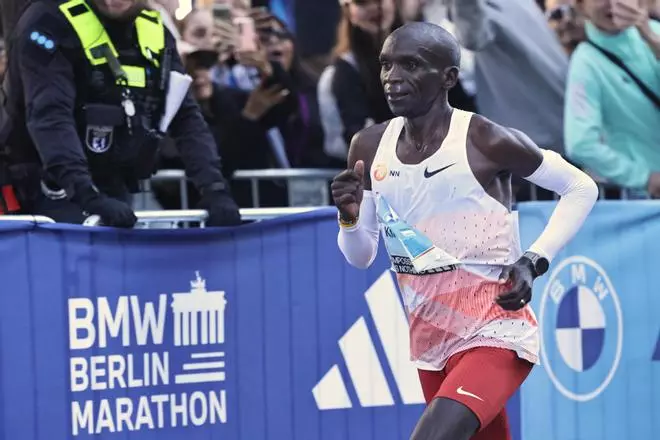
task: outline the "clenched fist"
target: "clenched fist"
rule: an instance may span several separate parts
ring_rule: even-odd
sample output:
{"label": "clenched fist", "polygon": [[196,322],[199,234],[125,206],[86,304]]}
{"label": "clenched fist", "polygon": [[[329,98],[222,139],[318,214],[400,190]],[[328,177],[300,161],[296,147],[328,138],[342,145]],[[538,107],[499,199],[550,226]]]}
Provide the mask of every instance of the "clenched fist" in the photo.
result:
{"label": "clenched fist", "polygon": [[354,222],[358,219],[360,205],[363,197],[364,185],[364,170],[365,166],[363,161],[358,160],[352,170],[348,169],[342,172],[335,177],[331,185],[332,194],[334,202],[339,211],[342,220],[348,222]]}

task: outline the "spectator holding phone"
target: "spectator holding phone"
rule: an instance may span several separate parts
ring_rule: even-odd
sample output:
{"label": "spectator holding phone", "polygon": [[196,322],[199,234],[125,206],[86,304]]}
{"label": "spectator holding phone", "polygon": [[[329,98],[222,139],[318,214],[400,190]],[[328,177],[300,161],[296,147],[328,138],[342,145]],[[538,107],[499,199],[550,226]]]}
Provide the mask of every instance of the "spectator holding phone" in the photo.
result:
{"label": "spectator holding phone", "polygon": [[7,68],[7,55],[5,43],[4,39],[0,39],[0,81],[4,80],[5,73]]}
{"label": "spectator holding phone", "polygon": [[[276,84],[269,86],[262,84],[250,91],[227,87],[213,82],[211,72],[217,61],[219,54],[215,49],[197,49],[191,46],[185,47],[192,52],[183,54],[187,71],[193,78],[192,92],[200,106],[205,120],[211,130],[222,158],[222,168],[225,175],[230,176],[238,169],[270,168],[277,162],[268,146],[267,132],[270,129],[284,123],[290,113],[290,91]],[[262,206],[282,206],[286,204],[286,195],[285,190],[269,182],[263,182],[260,187],[260,201]],[[155,183],[153,188],[158,200],[165,209],[180,209],[177,185]],[[252,206],[250,187],[247,182],[231,182],[232,195],[240,207]],[[162,158],[161,168],[179,169],[182,165],[179,157],[170,151],[166,151]],[[189,199],[193,204],[198,196],[190,187]]]}
{"label": "spectator holding phone", "polygon": [[223,29],[223,39],[228,53],[221,63],[215,66],[213,72],[214,81],[230,87],[245,90],[251,90],[266,80],[272,83],[279,83],[290,87],[290,80],[281,65],[269,60],[267,50],[260,42],[260,36],[255,18],[263,14],[263,8],[246,9],[240,6],[241,2],[234,2],[229,11],[229,18],[227,19],[216,16],[215,21],[216,30]]}
{"label": "spectator holding phone", "polygon": [[338,28],[336,45],[333,51],[334,62],[325,69],[319,80],[318,89],[319,102],[325,137],[324,142],[324,151],[329,155],[345,162],[352,137],[366,126],[375,123],[381,123],[393,117],[386,100],[380,78],[379,52],[383,42],[390,33],[402,25],[402,21],[398,14],[394,0],[340,0],[342,15]]}
{"label": "spectator holding phone", "polygon": [[[568,59],[556,36],[547,23],[546,18],[534,0],[443,0],[449,7],[456,34],[461,45],[474,52],[476,69],[475,74],[477,106],[481,114],[499,124],[526,132],[536,144],[559,153],[564,153],[562,130],[565,84],[568,63]],[[514,179],[515,184],[528,187],[521,179]]]}
{"label": "spectator holding phone", "polygon": [[267,11],[260,11],[254,16],[261,43],[266,50],[270,60],[279,64],[289,76],[294,87],[293,91],[298,101],[298,110],[290,114],[286,122],[278,127],[285,141],[288,156],[292,166],[308,168],[343,167],[345,163],[335,162],[323,152],[323,130],[319,111],[317,95],[317,82],[315,77],[303,67],[297,52],[297,45],[294,37],[282,21]]}
{"label": "spectator holding phone", "polygon": [[573,55],[570,64],[565,117],[565,142],[569,157],[607,181],[628,189],[635,198],[651,197],[660,199],[660,132],[658,128],[660,121],[660,23],[649,19],[648,7],[637,0],[583,0],[584,12],[587,18],[586,29],[587,42],[580,44]]}
{"label": "spectator holding phone", "polygon": [[552,0],[547,2],[546,15],[550,26],[556,33],[566,53],[570,56],[581,42],[585,40],[585,18],[581,6],[583,0]]}
{"label": "spectator holding phone", "polygon": [[217,61],[220,62],[229,57],[233,49],[235,38],[234,29],[229,23],[214,19],[213,12],[209,9],[193,9],[179,24],[179,30],[181,37],[179,44],[179,50],[182,54],[192,52],[195,48],[200,48],[218,51],[220,55]]}

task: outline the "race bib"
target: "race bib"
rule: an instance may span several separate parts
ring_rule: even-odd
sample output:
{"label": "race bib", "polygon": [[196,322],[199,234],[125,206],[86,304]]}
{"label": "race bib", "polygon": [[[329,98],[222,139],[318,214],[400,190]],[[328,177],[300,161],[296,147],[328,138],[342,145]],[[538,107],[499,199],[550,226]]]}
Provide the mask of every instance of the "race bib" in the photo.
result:
{"label": "race bib", "polygon": [[382,195],[377,194],[377,217],[382,228],[384,240],[392,265],[392,270],[398,273],[413,274],[418,275],[445,272],[454,270],[461,262],[446,252],[436,247],[428,237],[401,219]]}

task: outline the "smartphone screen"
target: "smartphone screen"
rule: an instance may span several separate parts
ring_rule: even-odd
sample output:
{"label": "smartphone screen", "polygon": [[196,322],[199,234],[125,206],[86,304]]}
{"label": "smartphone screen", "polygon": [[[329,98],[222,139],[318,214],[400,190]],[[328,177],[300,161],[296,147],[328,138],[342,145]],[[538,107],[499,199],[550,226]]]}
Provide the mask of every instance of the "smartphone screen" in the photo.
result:
{"label": "smartphone screen", "polygon": [[244,51],[257,51],[256,40],[256,31],[254,21],[251,17],[245,17],[241,16],[234,18],[234,24],[237,29],[239,37],[239,50]]}
{"label": "smartphone screen", "polygon": [[229,4],[217,3],[217,2],[213,4],[213,15],[216,20],[227,21],[231,21],[232,17],[232,13],[231,8]]}

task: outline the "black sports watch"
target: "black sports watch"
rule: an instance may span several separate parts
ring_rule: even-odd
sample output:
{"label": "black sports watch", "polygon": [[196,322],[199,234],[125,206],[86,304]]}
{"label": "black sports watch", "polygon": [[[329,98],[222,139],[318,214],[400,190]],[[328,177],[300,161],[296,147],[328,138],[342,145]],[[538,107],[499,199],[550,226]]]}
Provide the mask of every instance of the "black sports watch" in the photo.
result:
{"label": "black sports watch", "polygon": [[532,263],[532,267],[534,272],[535,278],[541,276],[547,272],[549,268],[549,263],[548,259],[533,252],[527,251],[522,255]]}

